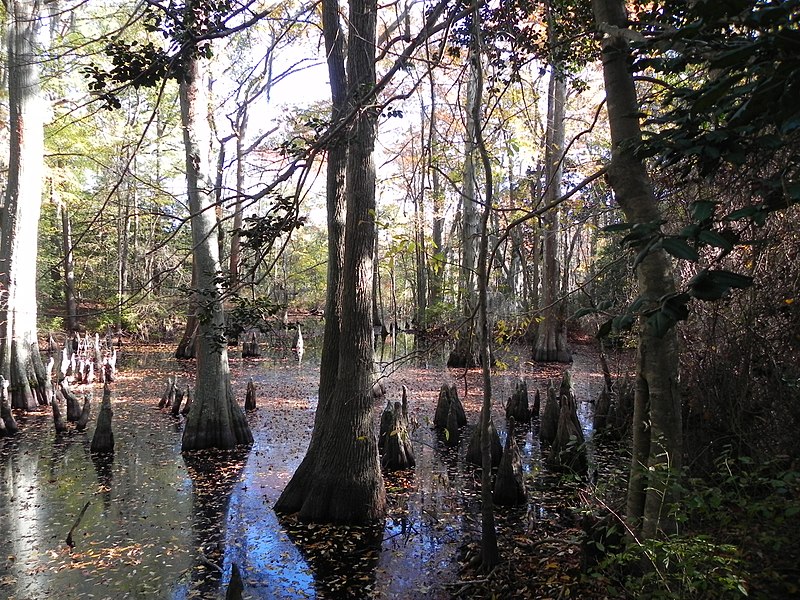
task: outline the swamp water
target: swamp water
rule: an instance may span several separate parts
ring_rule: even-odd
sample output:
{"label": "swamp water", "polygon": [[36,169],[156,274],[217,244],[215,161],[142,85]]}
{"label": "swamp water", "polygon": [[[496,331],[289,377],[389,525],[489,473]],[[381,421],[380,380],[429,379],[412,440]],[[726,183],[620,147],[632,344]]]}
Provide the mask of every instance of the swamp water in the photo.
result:
{"label": "swamp water", "polygon": [[[248,378],[254,378],[258,409],[247,415],[256,441],[246,453],[180,455],[183,421],[156,409],[169,375],[176,376],[184,387],[193,379],[194,363],[174,361],[166,352],[127,353],[113,388],[114,458],[99,459],[88,452],[102,389],[96,385],[89,431],[55,436],[49,412],[18,417],[22,432],[12,439],[0,439],[0,597],[21,600],[99,598],[187,599],[224,597],[234,563],[243,577],[244,598],[448,598],[458,580],[462,548],[480,537],[479,475],[463,461],[470,433],[467,427],[457,449],[446,449],[430,426],[441,383],[456,383],[471,425],[477,421],[481,400],[480,373],[447,370],[436,357],[403,362],[408,341],[401,338],[393,345],[375,352],[391,400],[399,400],[401,383],[409,388],[410,411],[418,425],[412,436],[418,466],[413,471],[386,476],[389,511],[383,530],[313,526],[277,518],[271,507],[305,453],[313,424],[319,363],[312,341],[300,363],[285,349],[256,360],[242,360],[234,350],[230,362],[236,397],[243,401]],[[536,431],[524,428],[517,437],[528,479],[529,505],[518,509],[498,509],[498,516],[518,525],[520,534],[531,534],[537,523],[551,517],[559,500],[551,495],[552,476],[544,470]],[[494,376],[494,422],[504,439],[505,421],[502,405],[520,376],[526,376],[531,395],[559,370],[524,363]],[[583,424],[588,434],[591,420],[587,400],[595,398],[602,383],[593,353],[582,355],[579,350],[575,364],[582,374],[573,376]],[[74,548],[64,543],[83,508],[87,507],[73,534]],[[386,402],[375,405],[376,420]]]}

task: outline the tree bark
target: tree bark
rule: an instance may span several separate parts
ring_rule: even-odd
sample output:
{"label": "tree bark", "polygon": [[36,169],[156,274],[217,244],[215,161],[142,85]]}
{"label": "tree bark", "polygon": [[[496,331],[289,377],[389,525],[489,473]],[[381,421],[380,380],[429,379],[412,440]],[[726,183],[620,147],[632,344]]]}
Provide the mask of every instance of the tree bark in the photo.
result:
{"label": "tree bark", "polygon": [[495,525],[494,504],[492,494],[492,454],[490,433],[492,393],[491,368],[491,340],[488,318],[488,288],[491,269],[489,249],[489,225],[493,200],[493,181],[491,164],[482,133],[482,117],[481,102],[483,87],[481,24],[480,12],[476,5],[473,11],[473,25],[472,38],[473,50],[471,59],[474,78],[474,101],[470,106],[475,144],[480,156],[484,177],[484,204],[478,231],[478,252],[476,263],[477,303],[479,357],[482,369],[483,399],[480,418],[482,467],[481,482],[481,569],[488,574],[500,561],[500,556]]}
{"label": "tree bark", "polygon": [[[183,334],[176,349],[175,358],[180,359],[191,359],[195,357],[196,353],[196,346],[199,322],[196,312],[197,308],[192,301],[188,306],[186,323]],[[193,260],[192,269],[191,289],[197,289],[197,274],[195,265]]]}
{"label": "tree bark", "polygon": [[[374,419],[372,413],[372,357],[373,353],[372,304],[373,255],[375,235],[375,176],[373,154],[377,114],[363,105],[363,96],[374,88],[375,80],[375,36],[377,5],[374,0],[350,0],[347,68],[349,79],[347,87],[348,109],[357,109],[347,135],[346,202],[344,261],[341,276],[341,326],[338,339],[338,369],[334,379],[332,371],[321,373],[319,402],[312,439],[305,459],[276,504],[276,512],[299,512],[300,518],[317,522],[368,523],[382,519],[385,512],[385,490],[381,474]],[[324,3],[326,46],[337,42],[338,14],[335,3]],[[331,350],[326,339],[324,353]]]}
{"label": "tree bark", "polygon": [[[678,363],[677,336],[674,328],[659,338],[642,318],[639,324],[636,385],[633,425],[633,453],[627,501],[627,516],[631,529],[636,535],[646,538],[675,531],[676,525],[669,512],[682,462],[683,451],[680,396],[678,386]],[[633,151],[640,139],[639,104],[632,75],[628,69],[630,54],[625,36],[626,18],[624,3],[620,0],[592,0],[597,27],[603,33],[602,58],[612,150],[609,178],[618,202],[630,223],[652,223],[660,220],[661,216],[646,168]],[[636,269],[639,291],[651,307],[657,306],[658,299],[675,290],[671,260],[664,251],[659,249],[649,253]]]}
{"label": "tree bark", "polygon": [[65,323],[68,332],[72,332],[76,331],[78,327],[77,320],[77,301],[76,297],[71,225],[69,213],[67,206],[62,202],[57,205],[61,214],[62,228],[63,262],[64,276],[64,283],[66,318]]}
{"label": "tree bark", "polygon": [[[334,138],[327,148],[326,199],[328,234],[327,252],[328,256],[325,320],[318,395],[318,404],[311,441],[305,457],[284,490],[275,506],[276,511],[290,512],[298,510],[303,500],[307,483],[312,476],[319,449],[320,434],[326,426],[324,419],[332,393],[335,387],[339,361],[339,343],[341,332],[341,309],[343,284],[346,205],[344,196],[347,158],[347,146],[343,139]],[[322,4],[323,29],[331,91],[331,125],[338,124],[345,112],[347,99],[347,82],[344,59],[344,34],[339,23],[339,5],[337,0],[324,0]]]}
{"label": "tree bark", "polygon": [[470,75],[467,84],[466,105],[467,109],[466,122],[465,152],[463,174],[462,203],[462,246],[460,272],[460,285],[463,323],[457,335],[456,344],[448,359],[448,366],[469,368],[478,366],[480,360],[479,341],[475,331],[475,312],[478,301],[476,273],[480,235],[479,228],[480,224],[476,189],[475,160],[477,128],[480,126],[476,119],[474,107],[480,107],[481,97],[479,90],[479,57],[474,56],[475,50],[470,48]]}
{"label": "tree bark", "polygon": [[231,286],[235,288],[239,282],[240,278],[241,254],[241,232],[243,221],[243,202],[245,190],[245,173],[244,169],[245,163],[244,138],[246,133],[249,117],[249,107],[246,102],[237,112],[237,117],[235,133],[236,137],[236,197],[233,226],[230,239],[229,276]]}
{"label": "tree bark", "polygon": [[[545,213],[542,218],[542,233],[543,237],[541,315],[542,319],[537,329],[537,336],[534,352],[534,360],[544,362],[569,362],[571,357],[567,347],[563,327],[562,308],[558,299],[561,280],[558,256],[559,209],[555,207]],[[558,63],[554,61],[551,65],[548,99],[548,110],[545,147],[545,161],[544,204],[551,204],[560,196],[561,188],[565,132],[564,120],[565,116],[566,88],[565,77]]]}
{"label": "tree bark", "polygon": [[193,245],[193,262],[196,281],[193,297],[199,322],[197,344],[196,385],[192,409],[187,418],[182,440],[182,451],[212,448],[231,449],[241,444],[250,444],[253,440],[244,412],[235,400],[231,385],[226,342],[224,336],[225,324],[218,277],[220,271],[218,242],[215,231],[218,226],[212,200],[212,180],[210,176],[209,147],[210,134],[207,117],[208,105],[204,75],[200,61],[193,53],[186,56],[184,78],[180,85],[180,103],[186,155],[186,172]]}
{"label": "tree bark", "polygon": [[44,393],[45,375],[39,355],[37,332],[36,266],[38,246],[38,227],[41,207],[44,146],[43,137],[43,106],[40,96],[38,66],[40,59],[35,47],[39,26],[38,9],[39,3],[31,0],[14,0],[6,3],[8,18],[8,82],[10,122],[9,171],[4,205],[0,217],[0,287],[6,292],[0,300],[0,320],[2,324],[0,352],[0,374],[9,379],[12,407],[31,410],[49,402]]}
{"label": "tree bark", "polygon": [[[429,76],[430,100],[430,112],[429,135],[427,152],[428,156],[428,163],[426,167],[430,175],[432,206],[432,228],[431,235],[434,260],[428,260],[429,299],[428,306],[437,306],[443,302],[444,286],[444,273],[445,269],[443,235],[445,222],[444,213],[444,194],[442,188],[440,174],[436,162],[439,150],[439,137],[437,125],[436,102],[436,97],[434,81],[434,71],[430,69]],[[426,49],[430,47],[426,44]]]}

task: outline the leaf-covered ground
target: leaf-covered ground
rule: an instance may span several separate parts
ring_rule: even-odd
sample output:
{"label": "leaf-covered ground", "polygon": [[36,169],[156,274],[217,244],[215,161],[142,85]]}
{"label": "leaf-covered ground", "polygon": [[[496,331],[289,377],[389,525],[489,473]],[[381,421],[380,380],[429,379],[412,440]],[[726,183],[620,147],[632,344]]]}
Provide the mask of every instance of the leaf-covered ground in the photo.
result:
{"label": "leaf-covered ground", "polygon": [[[398,361],[411,349],[404,337],[379,349],[377,356],[390,398],[399,400],[402,383],[409,387],[417,468],[386,477],[390,508],[384,529],[318,526],[275,517],[272,506],[305,452],[313,422],[318,374],[313,337],[301,362],[280,347],[265,358],[243,360],[233,351],[230,365],[236,393],[243,403],[248,378],[254,378],[259,408],[248,416],[256,440],[249,452],[180,454],[182,420],[156,408],[170,375],[176,375],[184,387],[193,379],[193,364],[170,359],[168,349],[128,350],[113,388],[113,425],[116,449],[112,460],[93,457],[88,450],[102,390],[95,385],[92,423],[86,433],[55,434],[49,413],[19,415],[22,431],[16,438],[0,440],[0,597],[18,599],[71,598],[212,598],[223,596],[234,562],[242,574],[245,598],[425,598],[480,597],[549,598],[603,596],[581,574],[580,530],[571,509],[584,502],[590,483],[561,481],[543,467],[535,428],[517,432],[528,483],[529,503],[517,509],[497,509],[503,564],[488,577],[470,568],[479,540],[479,474],[463,460],[469,436],[467,428],[457,449],[447,449],[430,425],[441,383],[456,383],[471,425],[476,422],[482,396],[479,371],[455,371],[441,367],[441,355]],[[511,354],[500,356],[506,366],[494,374],[494,421],[505,437],[504,403],[519,376],[527,378],[530,393],[561,373],[558,366],[534,365]],[[572,370],[582,421],[588,432],[591,404],[602,384],[596,357],[589,346],[581,346]],[[624,449],[604,454],[594,448],[589,459],[606,486],[621,480]],[[73,532],[73,549],[64,541],[88,501],[88,507]],[[384,405],[376,402],[376,420]]]}

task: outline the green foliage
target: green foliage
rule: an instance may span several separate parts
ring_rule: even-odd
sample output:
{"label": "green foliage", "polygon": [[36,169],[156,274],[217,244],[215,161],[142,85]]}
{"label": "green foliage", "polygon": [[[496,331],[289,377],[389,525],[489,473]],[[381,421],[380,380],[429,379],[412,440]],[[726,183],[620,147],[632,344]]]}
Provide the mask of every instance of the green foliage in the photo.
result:
{"label": "green foliage", "polygon": [[[139,17],[148,38],[156,36],[168,40],[167,49],[150,39],[138,40],[113,39],[105,46],[105,54],[110,62],[109,66],[94,63],[83,67],[83,74],[91,91],[111,110],[121,108],[122,104],[118,95],[121,87],[150,88],[157,87],[169,80],[182,81],[186,74],[187,59],[199,57],[210,59],[214,53],[208,39],[221,36],[226,29],[226,21],[233,10],[229,1],[197,0],[180,7],[162,6],[155,2],[145,4]],[[121,34],[130,35],[126,27]]]}
{"label": "green foliage", "polygon": [[[642,316],[654,335],[662,338],[674,325],[689,318],[689,301],[693,298],[705,301],[715,301],[727,297],[731,289],[744,289],[753,285],[754,278],[727,270],[703,268],[685,284],[685,290],[670,294],[658,299],[639,297],[629,304],[623,312],[608,319],[599,328],[597,337],[607,337],[610,333],[629,330],[636,321],[636,316]],[[738,240],[738,235],[728,230],[717,231],[712,228],[716,202],[700,201],[692,203],[691,212],[696,222],[674,235],[665,234],[662,230],[665,221],[645,223],[617,223],[603,228],[606,233],[625,233],[619,245],[638,251],[632,266],[637,267],[652,251],[662,249],[673,257],[695,263],[701,260],[700,249],[709,248],[719,250],[717,260],[731,251]],[[590,312],[585,310],[575,315],[582,316]]]}
{"label": "green foliage", "polygon": [[[782,597],[791,592],[791,584],[786,583],[796,564],[798,546],[795,533],[800,525],[800,505],[796,502],[800,491],[800,472],[787,466],[786,460],[757,461],[745,456],[737,457],[729,447],[716,458],[713,471],[703,477],[690,477],[688,473],[681,479],[683,485],[676,491],[682,499],[674,514],[684,533],[665,539],[653,539],[640,543],[631,543],[622,551],[609,553],[593,573],[594,578],[608,579],[609,593],[634,598],[674,598],[721,599],[750,597],[763,598]],[[765,563],[771,564],[771,569],[764,569]]]}
{"label": "green foliage", "polygon": [[758,200],[728,216],[733,220],[748,218],[762,225],[765,214],[800,201],[800,188],[796,183],[800,174],[800,155],[797,142],[800,137],[800,105],[796,102],[800,89],[800,0],[752,0],[732,2],[665,2],[643,5],[638,15],[642,28],[643,41],[637,45],[638,55],[633,69],[662,75],[669,83],[661,105],[665,111],[651,116],[642,155],[659,157],[664,164],[679,166],[684,176],[694,172],[704,176],[714,176],[725,166],[738,169],[747,179]]}
{"label": "green foliage", "polygon": [[[716,543],[703,536],[676,536],[665,540],[651,539],[640,545],[631,545],[622,552],[610,555],[601,566],[602,570],[611,571],[618,567],[624,574],[616,584],[609,586],[609,593],[632,598],[645,598],[670,600],[675,598],[704,600],[741,598],[749,596],[746,584],[748,575],[743,569],[742,561],[733,545]],[[644,574],[635,575],[644,563]]]}
{"label": "green foliage", "polygon": [[256,328],[264,332],[268,331],[267,321],[283,307],[267,298],[258,298],[250,299],[237,295],[230,297],[231,308],[226,314],[228,323],[227,330],[229,335],[237,335],[250,329]]}
{"label": "green foliage", "polygon": [[[800,516],[800,506],[797,502],[797,494],[800,489],[800,472],[789,468],[777,460],[756,461],[747,456],[735,456],[729,447],[716,460],[716,469],[710,476],[699,478],[687,478],[686,503],[687,519],[719,528],[744,527],[747,523],[766,522],[777,528],[785,527],[793,530]],[[796,544],[794,539],[784,536],[775,536],[775,531],[770,529],[765,540],[777,549]],[[756,528],[751,531],[756,536],[765,534],[763,530]]]}

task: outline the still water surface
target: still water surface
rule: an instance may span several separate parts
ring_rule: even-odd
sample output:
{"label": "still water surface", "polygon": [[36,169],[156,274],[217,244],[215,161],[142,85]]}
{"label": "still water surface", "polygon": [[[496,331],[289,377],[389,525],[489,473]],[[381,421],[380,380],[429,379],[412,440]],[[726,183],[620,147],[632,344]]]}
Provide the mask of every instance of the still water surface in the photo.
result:
{"label": "still water surface", "polygon": [[[223,597],[234,562],[242,574],[246,598],[449,598],[446,582],[458,581],[458,549],[480,536],[475,473],[462,462],[468,435],[457,451],[446,451],[429,426],[441,382],[454,380],[436,356],[424,358],[422,367],[394,361],[408,350],[408,340],[399,340],[394,346],[379,348],[376,358],[393,400],[399,400],[399,378],[410,387],[411,409],[421,426],[413,434],[417,464],[414,473],[386,479],[391,510],[382,531],[339,531],[339,545],[326,543],[331,533],[279,520],[271,508],[305,452],[313,423],[319,362],[313,345],[300,363],[284,349],[258,360],[242,360],[232,353],[231,368],[236,396],[243,401],[247,379],[254,378],[258,391],[258,409],[248,416],[256,442],[247,453],[182,457],[179,447],[183,421],[156,409],[168,375],[177,375],[183,386],[191,382],[193,365],[172,360],[166,352],[129,353],[113,389],[114,458],[99,459],[88,452],[101,390],[95,385],[93,419],[88,431],[55,436],[49,414],[21,416],[22,431],[16,438],[0,440],[0,597],[20,600],[96,598],[190,599]],[[538,442],[529,430],[519,437],[531,478],[541,469]],[[465,403],[471,424],[476,421],[480,398],[476,389],[467,387]],[[509,395],[518,372],[497,375],[497,397]],[[74,549],[64,541],[87,502],[88,506],[73,535]],[[496,406],[495,422],[504,424],[501,406]]]}

